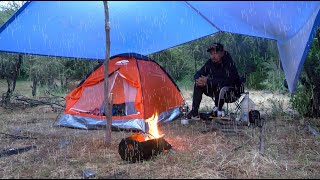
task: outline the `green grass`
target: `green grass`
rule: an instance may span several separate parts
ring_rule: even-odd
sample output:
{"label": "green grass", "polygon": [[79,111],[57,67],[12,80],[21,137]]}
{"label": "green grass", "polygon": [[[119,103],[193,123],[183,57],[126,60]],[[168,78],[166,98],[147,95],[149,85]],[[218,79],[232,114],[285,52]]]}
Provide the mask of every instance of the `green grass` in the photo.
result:
{"label": "green grass", "polygon": [[[16,88],[14,94],[23,95],[28,97],[32,97],[32,82],[27,80],[18,80],[16,83]],[[37,91],[37,96],[48,96],[48,94],[46,94],[46,91],[48,91],[52,94],[56,96],[59,96],[64,97],[67,95],[68,91],[64,89],[59,88],[53,90],[45,86],[41,87],[42,86],[38,86]],[[2,80],[4,79],[0,80],[0,95],[7,92],[7,84],[6,80]]]}
{"label": "green grass", "polygon": [[[31,96],[31,87],[30,87],[32,83],[29,81],[22,80],[24,81],[19,80],[16,82],[16,86],[15,93],[20,94],[28,95],[29,93]],[[0,93],[2,94],[7,92],[7,84],[6,80],[1,79],[0,82]]]}

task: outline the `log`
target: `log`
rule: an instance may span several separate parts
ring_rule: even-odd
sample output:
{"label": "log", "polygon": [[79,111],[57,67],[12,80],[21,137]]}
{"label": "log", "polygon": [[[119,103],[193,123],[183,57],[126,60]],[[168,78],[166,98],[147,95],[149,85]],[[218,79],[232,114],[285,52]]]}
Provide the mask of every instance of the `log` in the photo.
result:
{"label": "log", "polygon": [[118,151],[121,157],[124,161],[127,161],[132,163],[139,162],[143,162],[144,160],[148,160],[164,151],[168,151],[172,149],[172,147],[163,137],[155,139],[153,139],[145,141],[143,136],[140,134],[135,134],[131,136],[121,140],[120,144],[119,145]]}
{"label": "log", "polygon": [[[28,98],[24,96],[18,95],[19,96],[15,96],[15,101],[20,101],[25,103],[31,107],[33,107],[43,105],[49,105],[54,109],[59,108],[64,109],[65,106],[61,104],[60,103],[64,100],[58,100],[56,97],[52,98],[48,98],[46,101],[34,99]],[[58,106],[59,107],[54,107],[54,106]]]}
{"label": "log", "polygon": [[8,137],[16,139],[32,139],[37,140],[37,138],[34,138],[26,136],[22,136],[9,134],[0,132],[0,134],[5,135],[5,137]]}
{"label": "log", "polygon": [[21,153],[29,151],[36,148],[36,146],[32,146],[34,145],[30,146],[29,146],[22,148],[14,149],[16,148],[2,150],[0,153],[0,158],[3,157],[11,156],[12,155],[21,154]]}

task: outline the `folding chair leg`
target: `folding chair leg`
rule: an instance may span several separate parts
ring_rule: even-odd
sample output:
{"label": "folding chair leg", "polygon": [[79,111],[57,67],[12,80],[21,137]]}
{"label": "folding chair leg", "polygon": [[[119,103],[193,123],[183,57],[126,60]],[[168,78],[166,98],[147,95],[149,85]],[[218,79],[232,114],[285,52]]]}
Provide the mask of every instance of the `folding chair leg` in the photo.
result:
{"label": "folding chair leg", "polygon": [[227,104],[227,109],[226,114],[230,113],[229,112],[228,105],[228,103],[225,103]]}

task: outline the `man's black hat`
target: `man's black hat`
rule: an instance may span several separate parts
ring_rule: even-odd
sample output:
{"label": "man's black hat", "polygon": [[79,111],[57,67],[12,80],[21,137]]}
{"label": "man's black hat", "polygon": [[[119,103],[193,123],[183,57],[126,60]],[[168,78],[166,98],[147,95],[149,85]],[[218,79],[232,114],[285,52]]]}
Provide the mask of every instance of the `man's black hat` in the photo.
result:
{"label": "man's black hat", "polygon": [[210,46],[207,50],[207,52],[211,52],[212,50],[219,51],[223,51],[224,49],[223,45],[219,43],[214,43],[214,44]]}

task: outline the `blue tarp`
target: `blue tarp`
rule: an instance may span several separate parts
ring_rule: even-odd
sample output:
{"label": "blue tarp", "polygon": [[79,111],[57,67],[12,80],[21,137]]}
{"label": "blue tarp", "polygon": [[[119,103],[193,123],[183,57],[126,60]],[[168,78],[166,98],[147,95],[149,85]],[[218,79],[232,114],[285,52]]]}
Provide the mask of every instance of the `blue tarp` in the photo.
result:
{"label": "blue tarp", "polygon": [[[129,52],[134,52],[146,55],[166,49],[221,31],[241,34],[272,39],[277,41],[279,52],[290,92],[294,92],[301,69],[304,62],[316,29],[320,24],[320,2],[288,2],[280,1],[258,2],[248,1],[240,2],[225,1],[221,2],[215,1],[187,1],[166,2],[156,1],[152,2],[132,1],[109,1],[111,36],[111,55]],[[40,2],[34,1],[27,3],[10,19],[0,29],[0,51],[66,57],[73,57],[89,59],[105,59],[105,38],[104,9],[102,1],[91,1],[73,2],[64,1]]]}

